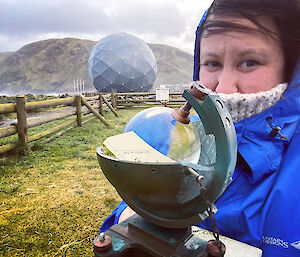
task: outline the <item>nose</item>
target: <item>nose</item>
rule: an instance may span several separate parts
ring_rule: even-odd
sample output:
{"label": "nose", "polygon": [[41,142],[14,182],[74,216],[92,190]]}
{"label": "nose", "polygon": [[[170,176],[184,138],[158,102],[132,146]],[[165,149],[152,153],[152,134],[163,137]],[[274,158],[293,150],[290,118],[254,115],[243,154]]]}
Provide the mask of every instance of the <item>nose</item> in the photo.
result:
{"label": "nose", "polygon": [[223,68],[219,73],[217,77],[217,85],[214,92],[219,93],[229,94],[233,93],[238,92],[238,79],[237,74],[233,73],[235,72],[229,69]]}

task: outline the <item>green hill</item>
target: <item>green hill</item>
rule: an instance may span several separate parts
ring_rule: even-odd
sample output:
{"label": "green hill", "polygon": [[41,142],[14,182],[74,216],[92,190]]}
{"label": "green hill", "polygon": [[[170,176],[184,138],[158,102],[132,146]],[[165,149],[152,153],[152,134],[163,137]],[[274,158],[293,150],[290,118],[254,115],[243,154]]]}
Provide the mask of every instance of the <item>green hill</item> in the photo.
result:
{"label": "green hill", "polygon": [[[88,60],[92,47],[97,43],[96,41],[84,40],[73,38],[65,38],[63,39],[51,39],[31,43],[24,46],[16,52],[8,52],[0,53],[0,93],[13,95],[18,94],[31,93],[35,94],[72,92],[73,88],[74,78],[80,78],[85,81],[85,90],[90,91],[95,90],[88,76]],[[193,59],[192,55],[170,46],[157,44],[149,44],[157,60],[158,70],[157,78],[153,88],[161,84],[180,84],[187,83],[192,80]]]}

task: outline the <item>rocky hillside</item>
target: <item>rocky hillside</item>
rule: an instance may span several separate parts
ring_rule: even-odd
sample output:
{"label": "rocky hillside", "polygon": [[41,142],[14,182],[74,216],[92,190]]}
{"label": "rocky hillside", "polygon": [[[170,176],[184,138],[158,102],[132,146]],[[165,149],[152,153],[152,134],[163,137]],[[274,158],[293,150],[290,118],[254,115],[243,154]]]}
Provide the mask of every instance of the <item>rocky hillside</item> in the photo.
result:
{"label": "rocky hillside", "polygon": [[[35,42],[24,46],[16,52],[10,52],[0,53],[0,94],[18,94],[31,93],[35,94],[56,93],[72,92],[74,78],[80,78],[85,81],[85,89],[90,92],[95,90],[88,76],[88,60],[92,47],[98,42],[71,38],[63,39],[52,39]],[[192,77],[193,61],[193,56],[176,48],[158,44],[149,44],[157,60],[158,70],[157,78],[154,87],[163,84],[183,84],[191,81]]]}

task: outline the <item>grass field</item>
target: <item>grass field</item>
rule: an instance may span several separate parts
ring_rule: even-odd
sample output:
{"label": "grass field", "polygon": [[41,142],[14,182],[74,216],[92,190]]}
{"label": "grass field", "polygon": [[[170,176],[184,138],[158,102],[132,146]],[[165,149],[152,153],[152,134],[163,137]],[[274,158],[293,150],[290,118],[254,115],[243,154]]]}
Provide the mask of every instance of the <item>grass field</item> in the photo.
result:
{"label": "grass field", "polygon": [[[0,256],[92,256],[92,241],[97,234],[101,224],[119,202],[120,198],[113,187],[106,179],[99,167],[96,156],[96,148],[109,136],[120,133],[129,119],[141,109],[134,109],[130,110],[119,110],[119,118],[114,117],[110,111],[105,116],[114,127],[108,130],[99,120],[95,119],[84,124],[82,128],[77,127],[64,135],[47,144],[43,144],[39,141],[35,142],[28,156],[20,157],[13,154],[0,159]],[[28,133],[38,133],[63,121],[56,121],[31,130]],[[7,139],[0,141],[0,143],[4,143]]]}

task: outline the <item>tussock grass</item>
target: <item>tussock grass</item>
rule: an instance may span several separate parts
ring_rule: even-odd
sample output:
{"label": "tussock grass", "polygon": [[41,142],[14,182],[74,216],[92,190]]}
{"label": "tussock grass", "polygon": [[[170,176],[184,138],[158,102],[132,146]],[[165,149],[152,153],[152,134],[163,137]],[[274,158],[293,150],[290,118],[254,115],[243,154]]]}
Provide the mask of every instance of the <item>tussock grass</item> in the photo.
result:
{"label": "tussock grass", "polygon": [[[121,199],[101,171],[98,164],[96,154],[96,148],[109,136],[121,133],[128,120],[141,109],[134,109],[130,110],[119,110],[119,118],[114,117],[110,111],[104,115],[115,128],[107,129],[99,120],[95,119],[84,124],[82,128],[77,127],[66,134],[47,144],[41,144],[42,139],[34,144],[28,156],[22,157],[11,155],[0,159],[0,256],[92,256],[92,241],[97,234],[101,224]],[[38,133],[62,121],[57,121],[34,129],[33,133]]]}

